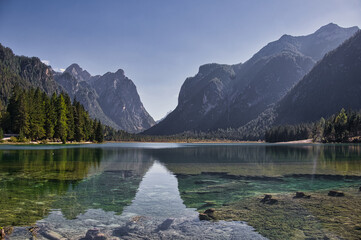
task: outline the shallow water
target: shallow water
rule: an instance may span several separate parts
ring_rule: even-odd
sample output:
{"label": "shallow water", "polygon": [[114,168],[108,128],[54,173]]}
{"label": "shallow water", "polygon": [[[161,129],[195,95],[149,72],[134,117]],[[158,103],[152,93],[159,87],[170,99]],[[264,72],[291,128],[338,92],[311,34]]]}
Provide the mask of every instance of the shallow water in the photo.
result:
{"label": "shallow water", "polygon": [[108,237],[114,237],[134,239],[147,237],[153,239],[169,238],[218,239],[263,239],[252,227],[242,222],[214,222],[198,221],[198,211],[212,207],[220,207],[255,196],[261,196],[266,193],[293,193],[297,191],[323,191],[361,185],[361,145],[320,145],[313,144],[295,145],[255,144],[178,144],[115,143],[111,144],[62,146],[0,146],[0,226],[15,226],[14,232],[10,235],[11,239],[19,239],[30,238],[29,226],[37,226],[37,239],[47,239],[49,232],[55,232],[66,238],[77,239],[84,237],[89,229],[97,229]]}

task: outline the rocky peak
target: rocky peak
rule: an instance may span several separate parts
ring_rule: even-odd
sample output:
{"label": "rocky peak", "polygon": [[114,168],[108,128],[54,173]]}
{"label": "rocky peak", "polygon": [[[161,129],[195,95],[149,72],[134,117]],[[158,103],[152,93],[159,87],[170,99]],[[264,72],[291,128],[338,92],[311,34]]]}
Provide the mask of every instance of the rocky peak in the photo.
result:
{"label": "rocky peak", "polygon": [[121,76],[124,77],[125,76],[124,71],[125,70],[119,69],[115,72],[116,77],[117,76]]}
{"label": "rocky peak", "polygon": [[187,78],[181,88],[176,109],[157,125],[146,131],[147,134],[174,134],[189,130],[208,130],[232,127],[237,128],[254,119],[271,105],[275,103],[287,93],[304,75],[308,73],[315,64],[328,52],[336,48],[356,32],[358,28],[343,28],[333,24],[327,24],[314,33],[304,36],[298,36],[284,35],[279,39],[268,44],[257,53],[249,60],[243,64],[231,65],[213,64],[206,64],[201,66],[198,73],[193,77]]}
{"label": "rocky peak", "polygon": [[74,63],[75,64],[72,64],[64,71],[70,73],[74,78],[80,82],[83,81],[89,81],[91,77],[91,76],[87,71],[82,69],[78,64]]}
{"label": "rocky peak", "polygon": [[336,31],[342,29],[341,27],[334,23],[330,23],[326,25],[321,27],[322,28],[320,28],[314,33],[318,34],[317,33],[327,32],[331,32]]}

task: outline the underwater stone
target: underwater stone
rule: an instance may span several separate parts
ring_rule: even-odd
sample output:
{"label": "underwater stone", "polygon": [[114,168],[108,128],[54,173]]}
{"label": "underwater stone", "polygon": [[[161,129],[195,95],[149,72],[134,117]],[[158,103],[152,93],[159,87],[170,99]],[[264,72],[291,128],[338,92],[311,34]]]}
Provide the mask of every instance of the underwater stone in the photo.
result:
{"label": "underwater stone", "polygon": [[329,190],[328,196],[341,197],[345,196],[343,192],[340,192],[331,190],[330,192]]}
{"label": "underwater stone", "polygon": [[80,239],[83,240],[106,240],[107,238],[102,232],[101,234],[99,229],[89,229],[87,232],[85,237]]}
{"label": "underwater stone", "polygon": [[272,205],[278,202],[278,200],[274,199],[272,199],[272,195],[270,195],[266,194],[264,198],[260,200],[260,202]]}
{"label": "underwater stone", "polygon": [[296,195],[292,198],[308,198],[308,199],[312,196],[310,195],[306,195],[302,192],[296,192]]}
{"label": "underwater stone", "polygon": [[48,239],[51,240],[63,240],[67,239],[63,237],[63,236],[56,232],[49,230],[46,231],[41,233],[41,235],[42,235]]}
{"label": "underwater stone", "polygon": [[214,208],[211,208],[206,210],[205,209],[204,213],[199,213],[199,219],[202,220],[215,220],[216,218],[214,214],[215,210]]}
{"label": "underwater stone", "polygon": [[173,223],[174,219],[166,219],[164,222],[157,227],[156,232],[168,230],[172,223]]}
{"label": "underwater stone", "polygon": [[202,213],[201,213],[199,213],[199,220],[203,221],[201,220],[207,220],[208,221],[213,219],[211,218],[206,214]]}

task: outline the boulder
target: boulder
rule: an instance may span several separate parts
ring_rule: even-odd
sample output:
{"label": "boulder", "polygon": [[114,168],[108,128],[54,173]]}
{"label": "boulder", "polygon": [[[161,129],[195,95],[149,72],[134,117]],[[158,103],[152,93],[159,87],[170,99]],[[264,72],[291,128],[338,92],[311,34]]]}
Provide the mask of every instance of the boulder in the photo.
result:
{"label": "boulder", "polygon": [[174,222],[174,219],[166,219],[163,223],[159,225],[155,231],[157,232],[162,231],[168,230],[173,222]]}
{"label": "boulder", "polygon": [[48,231],[41,232],[41,236],[42,235],[46,238],[50,240],[63,240],[67,239],[63,237],[63,236],[56,232],[50,230],[46,230]]}
{"label": "boulder", "polygon": [[108,238],[105,236],[106,235],[102,233],[101,234],[99,229],[89,229],[87,232],[85,237],[80,239],[83,240],[105,240]]}
{"label": "boulder", "polygon": [[342,197],[345,196],[343,192],[340,192],[332,190],[330,192],[329,190],[328,196],[338,197]]}
{"label": "boulder", "polygon": [[208,215],[203,213],[199,213],[199,220],[204,221],[202,220],[207,220],[208,221],[213,219],[208,216]]}
{"label": "boulder", "polygon": [[200,213],[199,215],[199,219],[202,220],[214,220],[216,218],[214,214],[215,210],[214,208],[212,208],[205,210],[204,213]]}
{"label": "boulder", "polygon": [[272,195],[270,195],[266,194],[264,198],[259,201],[262,202],[264,204],[268,204],[272,205],[278,203],[278,200],[274,199],[272,199]]}
{"label": "boulder", "polygon": [[309,199],[311,196],[310,195],[306,195],[302,192],[296,192],[296,195],[292,198],[305,198]]}
{"label": "boulder", "polygon": [[271,198],[272,200],[272,195],[265,195],[263,199],[262,198],[260,202],[264,203],[270,200]]}

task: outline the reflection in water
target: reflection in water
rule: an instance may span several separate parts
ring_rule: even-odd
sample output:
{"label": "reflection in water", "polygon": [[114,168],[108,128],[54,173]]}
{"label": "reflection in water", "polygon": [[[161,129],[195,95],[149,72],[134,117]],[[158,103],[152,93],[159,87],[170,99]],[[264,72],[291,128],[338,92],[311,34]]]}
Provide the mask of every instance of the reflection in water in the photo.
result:
{"label": "reflection in water", "polygon": [[15,226],[31,224],[47,215],[51,208],[52,202],[60,196],[64,194],[79,180],[84,178],[98,166],[102,153],[102,149],[92,149],[91,151],[83,149],[60,149],[56,150],[45,150],[41,151],[25,150],[2,150],[0,153],[0,205],[1,212],[0,217],[0,226],[9,225]]}
{"label": "reflection in water", "polygon": [[178,182],[175,176],[168,171],[165,167],[156,161],[143,178],[135,198],[130,206],[126,208],[123,214],[133,216],[139,215],[142,216],[166,218],[171,218],[177,216],[181,216],[193,218],[198,218],[198,213],[193,209],[188,209],[183,203],[178,190]]}
{"label": "reflection in water", "polygon": [[[139,186],[138,191],[130,206],[126,207],[121,215],[117,215],[112,211],[105,211],[104,207],[100,209],[89,208],[83,213],[78,214],[76,218],[72,219],[68,219],[64,215],[64,211],[53,210],[49,216],[44,219],[37,222],[41,235],[37,237],[41,240],[43,236],[49,236],[49,231],[54,232],[58,232],[61,236],[73,239],[80,239],[91,229],[100,229],[103,235],[108,237],[113,236],[121,237],[123,239],[183,239],[187,238],[198,239],[258,239],[263,240],[265,238],[255,232],[253,228],[241,222],[202,222],[198,220],[198,213],[193,209],[186,208],[179,194],[177,178],[158,162],[154,162],[152,166],[144,176]],[[21,239],[26,233],[25,228],[16,228],[14,233],[11,239]],[[115,185],[119,186],[123,183],[119,182]],[[103,187],[108,184],[101,184]]]}
{"label": "reflection in water", "polygon": [[173,230],[182,223],[189,227],[184,221],[190,221],[201,229],[204,225],[211,228],[222,227],[198,222],[196,209],[203,209],[211,207],[219,207],[249,197],[261,195],[265,193],[280,193],[300,191],[316,191],[360,185],[361,167],[360,161],[361,149],[360,145],[312,145],[226,144],[193,145],[185,144],[170,145],[166,144],[149,145],[145,144],[106,144],[69,147],[12,147],[6,150],[6,146],[0,146],[0,222],[0,226],[26,226],[36,223],[49,227],[56,223],[63,227],[62,231],[72,234],[79,232],[84,235],[87,229],[95,226],[110,230],[118,229],[118,235],[132,230],[119,228],[129,225],[130,217],[143,216],[145,220],[140,224],[144,229],[136,229],[144,235],[150,235],[144,228],[155,229],[160,222],[169,218],[183,219],[172,222]]}

